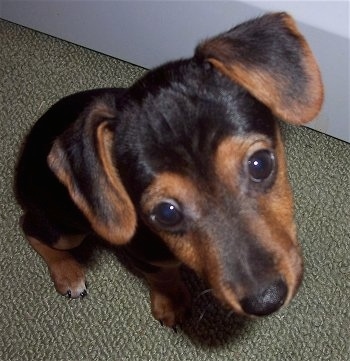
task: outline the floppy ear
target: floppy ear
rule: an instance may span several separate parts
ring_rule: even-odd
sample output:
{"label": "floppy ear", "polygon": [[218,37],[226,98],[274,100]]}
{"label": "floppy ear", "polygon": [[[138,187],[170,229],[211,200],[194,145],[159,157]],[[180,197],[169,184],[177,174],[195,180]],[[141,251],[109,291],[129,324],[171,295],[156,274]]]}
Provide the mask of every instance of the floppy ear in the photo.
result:
{"label": "floppy ear", "polygon": [[48,163],[50,168],[61,182],[66,186],[72,199],[89,221],[94,231],[108,241],[114,244],[123,244],[129,241],[135,232],[136,224],[136,217],[133,205],[120,179],[111,153],[113,134],[108,125],[108,120],[115,117],[111,108],[101,101],[94,104],[88,109],[60,136],[54,142],[48,157]]}
{"label": "floppy ear", "polygon": [[301,124],[310,121],[317,115],[321,108],[323,100],[323,87],[320,72],[314,57],[305,39],[299,32],[293,19],[287,13],[272,13],[239,25],[227,32],[206,41],[199,45],[196,50],[196,57],[209,62],[222,73],[246,89],[257,99],[270,108],[275,115],[288,122],[295,124]]}

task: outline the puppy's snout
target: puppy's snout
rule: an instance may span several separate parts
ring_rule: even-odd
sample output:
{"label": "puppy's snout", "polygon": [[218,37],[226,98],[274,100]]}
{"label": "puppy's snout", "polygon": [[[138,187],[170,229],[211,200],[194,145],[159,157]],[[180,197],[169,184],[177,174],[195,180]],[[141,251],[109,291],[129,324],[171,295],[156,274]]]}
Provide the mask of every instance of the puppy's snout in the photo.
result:
{"label": "puppy's snout", "polygon": [[262,316],[270,314],[278,310],[284,303],[287,297],[288,289],[286,284],[283,280],[279,279],[271,283],[266,287],[261,288],[254,294],[244,297],[240,302],[242,308],[245,313],[249,315]]}

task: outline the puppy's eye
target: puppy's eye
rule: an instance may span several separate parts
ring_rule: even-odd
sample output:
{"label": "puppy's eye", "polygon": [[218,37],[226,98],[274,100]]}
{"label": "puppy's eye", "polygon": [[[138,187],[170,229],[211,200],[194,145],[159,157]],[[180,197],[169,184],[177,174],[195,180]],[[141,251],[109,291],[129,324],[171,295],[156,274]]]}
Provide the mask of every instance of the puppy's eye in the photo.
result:
{"label": "puppy's eye", "polygon": [[261,182],[268,178],[273,171],[275,166],[275,161],[274,156],[272,152],[268,150],[260,150],[252,154],[248,160],[248,169],[249,175],[252,181],[257,182]]}
{"label": "puppy's eye", "polygon": [[154,209],[151,215],[151,220],[157,223],[161,226],[167,228],[176,226],[181,223],[183,219],[183,215],[178,204],[174,201],[165,201],[158,204]]}

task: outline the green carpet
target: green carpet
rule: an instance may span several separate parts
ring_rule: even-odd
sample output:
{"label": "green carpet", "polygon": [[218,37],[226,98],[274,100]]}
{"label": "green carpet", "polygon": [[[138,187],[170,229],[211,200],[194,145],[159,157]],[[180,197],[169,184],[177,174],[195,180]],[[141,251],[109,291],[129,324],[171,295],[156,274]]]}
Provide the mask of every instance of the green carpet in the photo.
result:
{"label": "green carpet", "polygon": [[[147,289],[142,280],[128,272],[112,251],[98,245],[88,275],[89,295],[86,299],[69,301],[56,293],[42,261],[26,243],[18,226],[20,211],[15,203],[11,188],[15,158],[24,135],[37,118],[55,101],[70,93],[94,87],[128,86],[143,73],[143,69],[4,21],[0,21],[0,80],[1,84],[0,115],[0,180],[1,184],[0,213],[1,230],[0,239],[0,360],[75,360],[207,360],[266,361],[315,360],[348,361],[350,351],[350,145],[308,129],[283,126],[283,132],[286,142],[291,181],[295,192],[296,216],[306,264],[306,273],[302,288],[290,306],[267,318],[251,321],[230,316],[206,295],[195,298],[192,318],[176,333],[159,325],[151,316]],[[188,277],[195,296],[203,287],[190,273]]]}

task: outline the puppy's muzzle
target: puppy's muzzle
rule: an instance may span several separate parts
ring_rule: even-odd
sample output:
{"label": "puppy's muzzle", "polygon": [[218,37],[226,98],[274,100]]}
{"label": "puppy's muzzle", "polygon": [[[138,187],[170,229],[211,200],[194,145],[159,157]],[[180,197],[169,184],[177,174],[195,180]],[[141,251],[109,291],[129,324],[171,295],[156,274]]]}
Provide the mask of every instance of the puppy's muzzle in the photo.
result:
{"label": "puppy's muzzle", "polygon": [[263,316],[271,314],[290,302],[300,285],[303,274],[303,263],[299,246],[291,240],[287,247],[282,247],[281,242],[276,242],[273,250],[259,246],[256,239],[241,235],[240,240],[235,243],[232,239],[230,243],[225,242],[225,246],[211,251],[207,264],[205,277],[211,285],[217,298],[237,313],[246,316]]}

